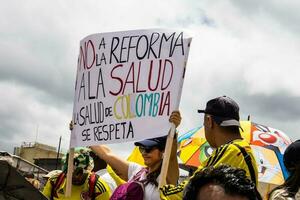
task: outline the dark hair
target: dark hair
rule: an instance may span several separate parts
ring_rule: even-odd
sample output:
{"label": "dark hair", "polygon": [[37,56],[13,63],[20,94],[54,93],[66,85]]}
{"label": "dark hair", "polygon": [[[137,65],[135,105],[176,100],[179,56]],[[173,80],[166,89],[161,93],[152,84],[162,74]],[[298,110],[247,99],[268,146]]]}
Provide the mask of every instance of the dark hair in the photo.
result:
{"label": "dark hair", "polygon": [[157,177],[159,176],[161,172],[162,162],[161,163],[158,169],[157,169],[152,172],[151,172],[148,174],[147,175],[145,184],[150,184],[148,183],[155,185],[157,188],[158,186]]}
{"label": "dark hair", "polygon": [[282,195],[286,197],[295,197],[295,196],[298,191],[300,187],[300,163],[298,163],[295,167],[294,169],[287,168],[290,173],[290,175],[286,181],[281,185],[274,188],[269,194],[269,196],[276,190],[281,189],[285,189],[286,191],[286,193]]}
{"label": "dark hair", "polygon": [[92,150],[90,153],[89,151],[89,155],[93,158],[94,162],[94,168],[91,170],[94,172],[96,172],[102,169],[105,169],[107,167],[107,163],[93,152]]}
{"label": "dark hair", "polygon": [[203,186],[210,183],[216,184],[224,188],[225,193],[229,195],[238,195],[246,197],[250,200],[260,200],[262,199],[260,195],[257,191],[255,184],[247,178],[245,170],[236,168],[226,165],[221,165],[215,168],[211,166],[203,169],[195,174],[190,180],[185,188],[183,200],[196,200],[198,193]]}

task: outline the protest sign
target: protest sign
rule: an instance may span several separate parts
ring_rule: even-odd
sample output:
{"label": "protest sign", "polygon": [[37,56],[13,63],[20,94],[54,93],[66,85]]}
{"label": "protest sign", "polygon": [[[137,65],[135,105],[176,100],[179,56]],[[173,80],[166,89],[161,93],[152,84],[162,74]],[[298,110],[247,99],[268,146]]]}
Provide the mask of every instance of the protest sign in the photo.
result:
{"label": "protest sign", "polygon": [[130,31],[94,34],[86,37],[80,42],[75,89],[73,115],[72,119],[75,127],[72,129],[70,147],[83,146],[105,143],[117,143],[138,140],[166,135],[170,127],[168,119],[172,111],[178,108],[184,76],[186,62],[191,38],[186,36],[185,32],[165,30],[138,30],[134,31]]}

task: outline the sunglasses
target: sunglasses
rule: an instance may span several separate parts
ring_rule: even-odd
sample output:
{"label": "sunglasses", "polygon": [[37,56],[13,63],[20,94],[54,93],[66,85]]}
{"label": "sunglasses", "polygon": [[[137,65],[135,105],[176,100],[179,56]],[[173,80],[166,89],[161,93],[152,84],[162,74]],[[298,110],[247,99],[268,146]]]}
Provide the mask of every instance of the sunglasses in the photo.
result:
{"label": "sunglasses", "polygon": [[140,153],[149,153],[154,149],[157,147],[151,147],[139,146],[139,149]]}

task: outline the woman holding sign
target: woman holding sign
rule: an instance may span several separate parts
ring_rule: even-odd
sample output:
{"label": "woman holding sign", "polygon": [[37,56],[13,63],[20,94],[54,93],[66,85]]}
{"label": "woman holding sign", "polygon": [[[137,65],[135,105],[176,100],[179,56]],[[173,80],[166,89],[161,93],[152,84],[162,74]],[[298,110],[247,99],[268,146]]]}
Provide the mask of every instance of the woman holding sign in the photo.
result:
{"label": "woman holding sign", "polygon": [[[96,146],[92,146],[91,148],[97,155],[108,163],[122,179],[128,182],[118,187],[111,198],[112,199],[134,199],[138,200],[138,196],[142,196],[139,198],[146,200],[160,199],[159,194],[158,181],[159,181],[164,151],[166,143],[166,136],[162,137],[148,139],[133,143],[138,146],[144,160],[145,167],[132,162],[129,162],[120,158],[112,153],[110,149],[106,146],[102,145]],[[179,170],[177,156],[176,154],[177,150],[177,141],[175,136],[173,143],[167,177],[167,184],[176,184],[179,176]],[[173,111],[169,119],[170,122],[175,124],[175,128],[180,124],[181,120],[180,111]],[[127,195],[131,194],[134,196],[131,198]],[[137,187],[142,187],[142,190],[141,190]],[[131,187],[134,189],[130,191]],[[135,186],[140,185],[142,186]]]}

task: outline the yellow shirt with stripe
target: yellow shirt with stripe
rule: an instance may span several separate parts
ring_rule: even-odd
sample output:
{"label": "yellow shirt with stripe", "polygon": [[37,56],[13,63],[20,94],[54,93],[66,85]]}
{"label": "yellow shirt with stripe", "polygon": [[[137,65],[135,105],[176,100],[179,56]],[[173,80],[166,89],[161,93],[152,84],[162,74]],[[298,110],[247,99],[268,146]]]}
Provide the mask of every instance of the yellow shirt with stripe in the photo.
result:
{"label": "yellow shirt with stripe", "polygon": [[[65,197],[66,185],[66,177],[64,180],[57,191],[58,198],[54,198],[54,200],[82,200],[81,195],[82,192],[88,192],[89,188],[89,179],[90,173],[82,185],[78,186],[76,185],[72,185],[72,190],[71,197]],[[111,193],[110,189],[106,182],[99,177],[95,186],[95,188],[96,200],[109,200]],[[49,178],[43,190],[43,195],[50,199],[52,186],[51,181],[55,183],[57,179],[58,175],[57,174],[56,176]]]}
{"label": "yellow shirt with stripe", "polygon": [[[229,165],[233,167],[244,169],[246,172],[247,177],[251,180],[251,176],[246,162],[243,155],[238,147],[233,144],[236,144],[245,149],[248,154],[251,158],[251,162],[254,169],[256,180],[257,185],[258,173],[257,167],[254,155],[250,146],[245,140],[238,139],[226,144],[225,144],[214,150],[212,154],[203,164],[203,166],[199,166],[195,173],[201,170],[205,167],[212,166],[216,167],[222,165],[220,164],[225,164]],[[172,185],[166,185],[160,188],[160,195],[161,199],[166,200],[178,200],[183,198],[183,192],[185,185],[189,182],[187,180],[176,186]]]}

